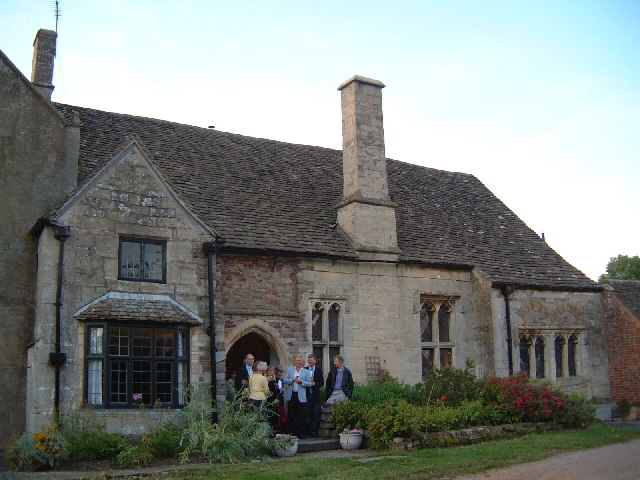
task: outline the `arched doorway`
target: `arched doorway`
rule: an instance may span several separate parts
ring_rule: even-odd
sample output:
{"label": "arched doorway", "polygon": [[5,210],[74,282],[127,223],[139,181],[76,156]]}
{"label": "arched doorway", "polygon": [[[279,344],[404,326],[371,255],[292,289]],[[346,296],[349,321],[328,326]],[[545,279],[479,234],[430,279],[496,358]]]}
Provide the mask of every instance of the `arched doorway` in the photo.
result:
{"label": "arched doorway", "polygon": [[278,357],[275,351],[262,336],[254,332],[250,332],[237,340],[229,350],[226,357],[226,365],[227,371],[237,371],[242,364],[245,357],[248,353],[252,353],[256,361],[264,361],[270,364],[274,365],[278,363]]}

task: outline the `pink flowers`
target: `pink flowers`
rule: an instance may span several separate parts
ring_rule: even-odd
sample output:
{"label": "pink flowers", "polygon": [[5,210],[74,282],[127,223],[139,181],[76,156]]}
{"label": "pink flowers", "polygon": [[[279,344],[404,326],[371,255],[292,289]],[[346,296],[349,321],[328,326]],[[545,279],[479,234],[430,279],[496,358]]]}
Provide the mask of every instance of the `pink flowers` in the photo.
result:
{"label": "pink flowers", "polygon": [[142,394],[137,393],[132,395],[132,399],[134,402],[138,402],[142,400]]}
{"label": "pink flowers", "polygon": [[445,394],[443,395],[442,395],[441,399],[442,401],[446,401],[447,397],[447,395]]}

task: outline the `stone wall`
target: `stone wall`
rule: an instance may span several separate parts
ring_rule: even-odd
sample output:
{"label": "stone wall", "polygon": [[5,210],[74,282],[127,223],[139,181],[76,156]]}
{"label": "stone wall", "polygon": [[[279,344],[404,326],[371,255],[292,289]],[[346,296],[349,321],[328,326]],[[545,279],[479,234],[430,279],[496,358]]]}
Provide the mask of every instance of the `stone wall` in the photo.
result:
{"label": "stone wall", "polygon": [[[65,243],[64,278],[62,293],[62,349],[67,355],[67,363],[61,369],[61,411],[67,415],[83,405],[85,338],[85,325],[74,318],[75,312],[109,292],[164,295],[171,298],[204,321],[202,325],[191,327],[191,383],[210,380],[210,361],[209,338],[206,333],[208,310],[206,259],[202,252],[202,243],[212,239],[173,195],[137,146],[131,145],[60,211],[55,220],[71,227],[71,235]],[[53,391],[53,368],[47,364],[49,352],[54,351],[55,299],[56,274],[58,263],[58,242],[54,239],[50,228],[46,228],[40,237],[38,279],[36,340],[30,353],[29,378],[32,386],[27,407],[29,412],[28,429],[32,431],[51,420]],[[167,240],[167,283],[157,283],[122,280],[118,279],[118,253],[120,236]],[[93,411],[98,416],[113,417],[114,411]]]}
{"label": "stone wall", "polygon": [[34,309],[34,289],[36,266],[36,240],[28,233],[36,221],[64,198],[76,181],[77,157],[75,163],[65,153],[65,127],[62,119],[8,59],[0,51],[0,103],[2,110],[0,117],[0,190],[4,204],[0,214],[0,327],[3,333],[0,337],[0,419],[0,450],[10,438],[23,430],[25,423],[24,407],[26,391],[25,386],[27,357],[25,348],[32,340]]}

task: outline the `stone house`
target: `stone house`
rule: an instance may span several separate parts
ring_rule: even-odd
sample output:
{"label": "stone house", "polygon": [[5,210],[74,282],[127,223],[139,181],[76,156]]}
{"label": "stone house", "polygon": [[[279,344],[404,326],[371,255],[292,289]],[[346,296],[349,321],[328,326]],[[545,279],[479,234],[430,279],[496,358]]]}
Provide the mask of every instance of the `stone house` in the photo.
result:
{"label": "stone house", "polygon": [[[1,220],[2,344],[1,373],[0,422],[7,427],[0,442],[25,429],[31,430],[86,406],[113,431],[142,432],[155,417],[172,418],[183,403],[186,383],[212,384],[212,394],[223,400],[225,370],[238,365],[248,351],[273,364],[289,365],[293,354],[319,353],[326,372],[332,355],[341,352],[358,383],[365,383],[382,369],[410,384],[418,382],[429,369],[474,363],[477,376],[506,375],[524,369],[532,376],[548,379],[566,390],[604,399],[610,396],[604,325],[603,289],[561,258],[475,177],[408,164],[385,157],[382,115],[382,82],[355,75],[341,85],[343,151],[260,139],[164,121],[55,103],[50,101],[55,32],[40,30],[34,44],[34,72],[31,82],[0,52],[0,77],[2,190],[5,207]],[[139,409],[139,404],[167,407]]]}

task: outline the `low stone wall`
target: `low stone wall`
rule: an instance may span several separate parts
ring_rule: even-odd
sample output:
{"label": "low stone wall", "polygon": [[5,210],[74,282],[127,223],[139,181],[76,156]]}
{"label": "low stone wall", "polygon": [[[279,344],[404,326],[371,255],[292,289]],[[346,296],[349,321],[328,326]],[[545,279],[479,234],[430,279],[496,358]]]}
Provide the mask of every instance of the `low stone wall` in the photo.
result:
{"label": "low stone wall", "polygon": [[105,430],[109,433],[118,433],[126,435],[142,435],[169,422],[181,425],[185,422],[180,410],[168,409],[149,409],[131,410],[103,409],[83,409],[78,412],[79,419],[105,426]]}
{"label": "low stone wall", "polygon": [[439,432],[428,434],[419,439],[415,439],[395,438],[390,448],[395,451],[404,450],[410,450],[416,448],[427,448],[446,447],[471,444],[492,440],[512,438],[534,433],[541,433],[555,430],[559,430],[563,427],[550,423],[527,423],[525,424],[510,424],[506,425],[477,427],[453,431]]}

